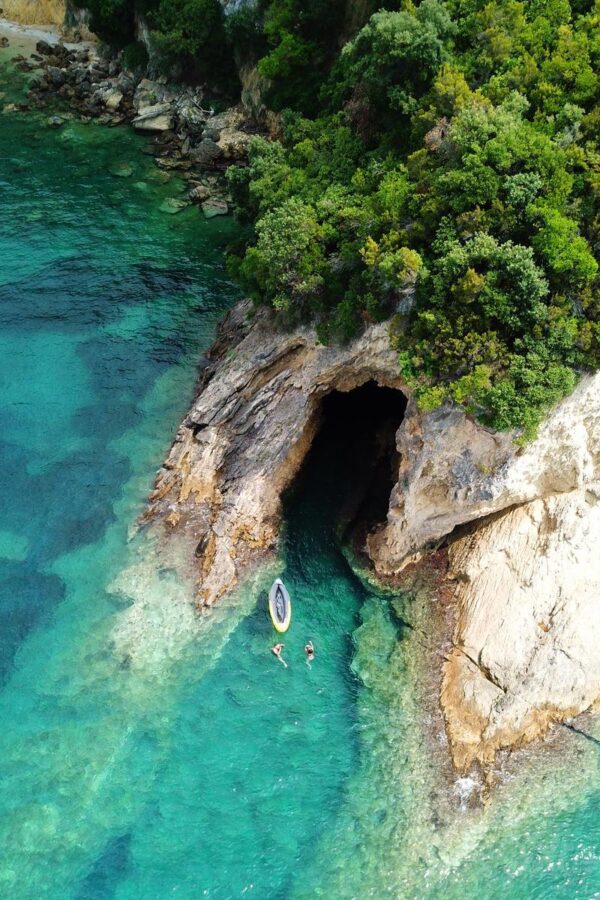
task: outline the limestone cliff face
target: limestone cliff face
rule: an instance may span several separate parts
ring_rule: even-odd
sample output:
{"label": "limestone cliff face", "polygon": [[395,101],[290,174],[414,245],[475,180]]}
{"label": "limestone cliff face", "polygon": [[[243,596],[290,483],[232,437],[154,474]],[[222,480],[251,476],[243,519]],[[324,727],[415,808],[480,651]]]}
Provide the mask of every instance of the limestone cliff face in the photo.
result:
{"label": "limestone cliff face", "polygon": [[588,709],[600,696],[600,505],[600,376],[585,377],[572,395],[554,409],[533,443],[518,449],[508,436],[486,432],[457,409],[442,409],[422,417],[415,413],[403,422],[396,438],[402,461],[385,526],[369,539],[370,555],[379,574],[392,574],[470,522],[469,534],[449,541],[450,577],[455,583],[456,619],[452,650],[444,667],[441,700],[454,762],[463,771],[475,760],[489,764],[498,749],[522,744],[543,735],[550,725]]}
{"label": "limestone cliff face", "polygon": [[398,432],[397,443],[401,461],[398,482],[391,497],[387,523],[369,542],[370,553],[378,572],[391,575],[425,549],[447,536],[457,526],[518,504],[583,487],[595,479],[600,461],[600,376],[584,378],[572,395],[556,407],[540,430],[538,438],[523,448],[514,445],[511,435],[490,432],[475,423],[460,410],[446,407],[422,416],[415,412],[406,418]]}
{"label": "limestone cliff face", "polygon": [[493,518],[450,546],[451,577],[456,578],[457,616],[452,650],[444,667],[442,702],[455,764],[465,770],[474,759],[489,763],[498,748],[528,742],[543,734],[552,721],[562,720],[589,708],[600,695],[600,482],[590,482],[584,487],[530,502]]}
{"label": "limestone cliff face", "polygon": [[268,312],[263,310],[250,320],[250,305],[242,303],[230,313],[212,350],[199,395],[177,435],[169,455],[157,477],[146,518],[159,518],[168,530],[180,532],[198,558],[200,604],[210,605],[234,585],[243,569],[258,556],[276,545],[281,515],[281,496],[295,475],[311,443],[319,423],[320,400],[332,390],[348,391],[370,380],[389,387],[401,387],[395,352],[390,349],[386,326],[374,326],[346,347],[320,345],[313,330],[301,329],[286,335],[275,328]]}

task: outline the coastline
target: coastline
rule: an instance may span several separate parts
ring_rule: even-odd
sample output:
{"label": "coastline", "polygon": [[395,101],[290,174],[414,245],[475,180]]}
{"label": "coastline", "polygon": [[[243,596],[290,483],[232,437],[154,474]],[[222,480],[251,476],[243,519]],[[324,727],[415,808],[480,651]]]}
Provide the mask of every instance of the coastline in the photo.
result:
{"label": "coastline", "polygon": [[[497,770],[502,799],[483,807],[477,801],[481,786],[473,786],[449,771],[449,758],[439,726],[440,712],[437,700],[439,685],[439,651],[431,646],[423,652],[414,625],[430,625],[431,601],[425,602],[416,619],[411,619],[399,600],[400,618],[406,616],[413,630],[406,644],[396,646],[394,652],[400,666],[402,655],[410,642],[413,695],[403,698],[407,705],[411,704],[419,733],[405,758],[395,763],[394,777],[404,777],[402,770],[412,761],[416,764],[413,780],[402,787],[406,798],[414,786],[411,802],[411,821],[417,823],[410,847],[411,859],[403,861],[404,878],[408,879],[407,868],[422,861],[419,843],[426,844],[429,864],[442,877],[459,866],[477,840],[482,840],[495,828],[494,811],[503,810],[508,818],[514,805],[514,799],[529,783],[532,806],[536,798],[540,812],[553,797],[550,785],[552,773],[580,760],[577,750],[577,739],[556,729],[535,749],[512,754],[508,752],[500,758]],[[233,595],[218,606],[218,618],[221,623],[227,620],[227,629],[235,627],[235,604]],[[130,632],[123,631],[124,645],[129,641],[141,660],[145,650],[133,621]],[[583,779],[583,772],[590,773],[594,754],[590,751],[576,781],[576,787]],[[424,751],[431,754],[434,769],[424,766]],[[563,750],[565,754],[561,759],[550,758],[549,750]],[[168,624],[170,609],[161,607],[165,615],[164,623]],[[420,885],[406,880],[402,885],[410,884],[415,892]],[[570,800],[564,797],[560,802],[567,809]],[[385,759],[380,755],[379,762],[386,770]],[[538,784],[541,772],[544,776],[543,785]],[[133,584],[138,573],[130,573]],[[164,591],[164,585],[159,585],[156,591]],[[183,622],[186,627],[190,617]],[[440,818],[440,810],[446,814]]]}
{"label": "coastline", "polygon": [[31,73],[26,96],[16,107],[24,113],[31,108],[53,112],[51,125],[62,127],[61,110],[85,123],[92,120],[107,126],[126,125],[149,140],[144,152],[153,157],[165,180],[175,173],[188,185],[186,199],[173,201],[170,211],[174,214],[190,205],[197,205],[206,219],[230,214],[231,200],[224,177],[227,167],[245,161],[249,140],[261,129],[240,104],[217,114],[200,88],[169,83],[160,77],[152,81],[141,72],[127,69],[120,57],[105,57],[96,43],[86,40],[69,41],[67,32],[50,27],[25,26],[2,19],[0,23],[0,37],[4,36],[9,42],[1,51],[3,56],[22,72]]}
{"label": "coastline", "polygon": [[93,45],[93,41],[87,40],[68,41],[64,39],[62,29],[52,25],[25,25],[0,17],[0,37],[6,37],[9,41],[9,45],[6,49],[29,55],[35,51],[36,43],[41,40],[51,43],[56,43],[64,40],[65,46],[70,50]]}
{"label": "coastline", "polygon": [[[269,558],[277,544],[277,515],[272,503],[266,503],[272,510],[271,518],[264,532],[253,530],[255,523],[250,515],[248,523],[240,525],[238,520],[233,523],[237,532],[234,540],[241,544],[248,542],[250,550],[247,554],[241,553],[242,569],[250,569],[263,558]],[[33,52],[37,40],[59,41],[61,37],[59,30],[51,27],[26,26],[4,20],[0,20],[0,34],[5,33],[14,37],[8,50],[13,53],[16,48]],[[298,458],[292,461],[290,478],[292,478],[313,435],[316,422],[312,421],[308,426],[307,434],[302,437],[297,454]],[[226,582],[217,584],[213,595],[209,593],[208,600],[202,599],[209,605],[223,593],[233,587],[237,578],[232,579],[229,560],[225,566],[226,574]],[[163,501],[162,491],[166,483],[170,484],[174,466],[168,462],[163,469],[163,481],[159,482],[151,502]],[[172,506],[172,497],[169,497],[169,514],[165,517],[167,537],[180,527],[179,514]],[[214,568],[216,563],[222,565],[225,559],[217,555],[214,546],[202,554],[203,575],[207,574],[206,566]],[[202,492],[194,482],[193,474],[187,486],[182,489],[186,501],[190,495],[194,504]],[[448,624],[448,612],[452,607],[454,601],[448,601],[446,613],[446,628],[444,632],[443,645],[445,649],[450,649],[452,644],[451,637],[452,626]],[[89,41],[64,44],[68,48],[78,49],[89,46]],[[194,525],[193,543],[198,545],[205,539]],[[482,786],[477,789],[482,797],[485,793],[488,775],[484,772]],[[393,576],[389,581],[384,572],[379,584],[395,584]],[[435,693],[439,697],[442,676],[440,672]],[[393,380],[391,367],[383,379]],[[237,352],[237,346],[234,341],[229,348],[229,352]],[[489,779],[494,780],[492,773],[495,767],[493,761],[489,771]],[[179,174],[185,173],[185,169],[173,166]],[[189,566],[193,572],[193,561],[190,553]],[[215,506],[219,505],[217,494],[213,498]],[[445,651],[440,648],[436,651],[441,657]],[[424,563],[426,569],[430,561],[425,556]],[[155,514],[151,506],[149,518]],[[441,710],[438,703],[437,713],[441,716]],[[186,456],[185,465],[189,465],[189,457]],[[184,526],[188,517],[184,511]],[[236,508],[235,513],[239,518],[240,510]],[[193,417],[191,413],[186,417],[186,421]],[[217,356],[217,365],[222,361]],[[180,440],[176,440],[175,445],[180,444]],[[187,477],[184,473],[184,483]],[[344,381],[348,381],[347,374]],[[169,487],[169,494],[173,488]]]}

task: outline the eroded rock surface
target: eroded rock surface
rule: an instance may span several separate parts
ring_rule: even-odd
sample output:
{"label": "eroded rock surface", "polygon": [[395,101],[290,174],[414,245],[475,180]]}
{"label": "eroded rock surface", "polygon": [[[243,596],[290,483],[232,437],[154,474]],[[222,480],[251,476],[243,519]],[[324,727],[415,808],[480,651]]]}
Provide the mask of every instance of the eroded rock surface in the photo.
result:
{"label": "eroded rock surface", "polygon": [[589,708],[600,696],[600,561],[598,546],[600,535],[600,482],[590,482],[585,488],[549,496],[517,507],[491,519],[451,545],[449,550],[451,574],[456,581],[457,617],[452,650],[444,667],[442,702],[454,761],[459,769],[467,769],[473,760],[491,762],[498,748],[526,743],[544,734],[551,722],[568,718]]}
{"label": "eroded rock surface", "polygon": [[401,462],[398,482],[392,493],[387,524],[369,542],[369,551],[378,572],[383,575],[396,573],[410,560],[451,533],[455,527],[518,504],[583,487],[597,477],[600,461],[600,379],[598,375],[584,378],[571,396],[558,405],[540,429],[538,438],[522,448],[515,445],[510,434],[490,432],[475,423],[459,409],[445,407],[421,416],[414,409],[404,420],[397,437]]}
{"label": "eroded rock surface", "polygon": [[250,326],[250,305],[242,303],[230,313],[212,350],[199,395],[177,435],[168,458],[158,475],[147,518],[159,518],[168,529],[178,531],[190,544],[190,555],[197,554],[199,569],[199,602],[210,605],[235,584],[241,571],[253,559],[276,545],[281,515],[281,494],[290,484],[308,450],[319,424],[320,400],[332,390],[348,391],[371,380],[390,387],[402,387],[395,353],[390,347],[386,325],[373,326],[348,346],[322,346],[311,328],[299,329],[288,335],[276,329],[267,310],[257,313]]}
{"label": "eroded rock surface", "polygon": [[396,435],[399,468],[386,522],[367,538],[367,548],[377,573],[391,576],[441,541],[450,540],[450,573],[456,588],[456,625],[451,653],[445,666],[441,698],[454,762],[463,771],[475,760],[490,762],[498,748],[524,743],[544,733],[549,724],[587,709],[600,695],[600,620],[595,611],[600,598],[600,562],[596,561],[600,524],[600,393],[600,376],[585,377],[573,394],[555,408],[533,442],[520,449],[508,434],[495,434],[481,427],[457,408],[445,408],[421,415],[403,386],[385,325],[372,326],[348,346],[321,346],[311,328],[281,333],[266,309],[252,316],[249,304],[241,304],[230,313],[208,358],[199,393],[158,476],[146,517],[187,544],[187,556],[196,568],[199,605],[210,605],[234,586],[248,564],[276,547],[281,517],[281,498],[303,461],[319,425],[322,399],[332,390],[349,391],[369,381],[401,390],[408,399],[405,417]]}

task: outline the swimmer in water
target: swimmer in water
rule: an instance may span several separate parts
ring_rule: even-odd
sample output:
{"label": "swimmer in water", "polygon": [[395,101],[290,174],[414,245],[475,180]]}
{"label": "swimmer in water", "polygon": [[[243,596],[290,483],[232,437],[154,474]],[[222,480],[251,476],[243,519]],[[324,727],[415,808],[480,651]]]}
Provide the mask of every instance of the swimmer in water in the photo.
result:
{"label": "swimmer in water", "polygon": [[314,646],[312,640],[307,642],[304,648],[305,653],[307,658],[307,664],[310,668],[315,655]]}
{"label": "swimmer in water", "polygon": [[287,664],[283,658],[282,659],[281,653],[284,647],[284,643],[276,643],[271,649],[272,652],[281,663],[283,666],[287,668]]}

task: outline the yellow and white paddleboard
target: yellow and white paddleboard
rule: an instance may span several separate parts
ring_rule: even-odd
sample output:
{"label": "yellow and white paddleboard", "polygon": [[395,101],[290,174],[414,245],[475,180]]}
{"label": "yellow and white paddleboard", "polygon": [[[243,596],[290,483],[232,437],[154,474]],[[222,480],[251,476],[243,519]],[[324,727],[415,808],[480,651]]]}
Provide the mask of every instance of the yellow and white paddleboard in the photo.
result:
{"label": "yellow and white paddleboard", "polygon": [[288,630],[291,620],[291,600],[287,589],[279,577],[274,582],[269,592],[269,612],[274,627],[278,632],[283,633]]}

